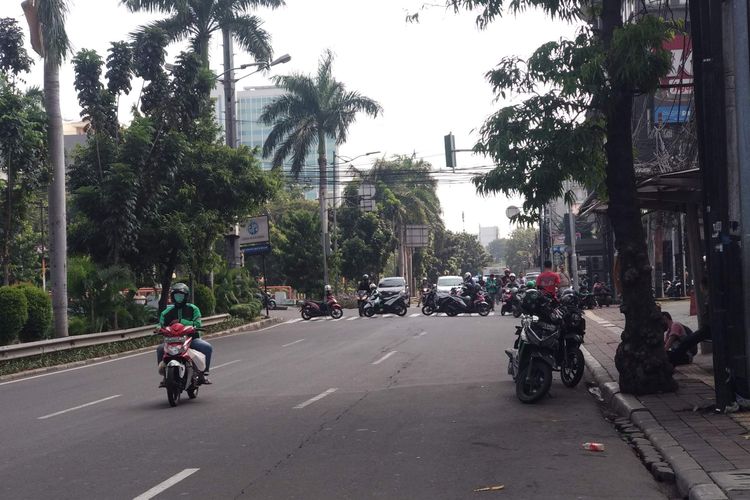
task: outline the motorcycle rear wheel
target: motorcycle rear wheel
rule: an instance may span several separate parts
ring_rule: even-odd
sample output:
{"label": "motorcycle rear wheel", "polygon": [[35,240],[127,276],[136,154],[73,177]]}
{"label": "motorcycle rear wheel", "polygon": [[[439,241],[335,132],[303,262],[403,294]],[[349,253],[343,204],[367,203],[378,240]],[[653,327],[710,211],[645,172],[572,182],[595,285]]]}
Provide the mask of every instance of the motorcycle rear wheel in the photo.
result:
{"label": "motorcycle rear wheel", "polygon": [[394,313],[399,316],[403,316],[402,317],[406,315],[407,311],[406,307],[403,305],[399,304],[394,307]]}
{"label": "motorcycle rear wheel", "polygon": [[[552,382],[552,371],[550,366],[545,362],[532,359],[530,363],[523,369],[519,373],[516,378],[516,394],[519,400],[526,404],[535,403],[548,393]],[[529,382],[526,381],[528,374]]]}
{"label": "motorcycle rear wheel", "polygon": [[422,308],[422,313],[427,316],[429,316],[433,314],[435,312],[433,307],[430,305],[424,305]]}
{"label": "motorcycle rear wheel", "polygon": [[275,310],[277,306],[276,301],[272,299],[268,301],[268,308],[272,310]]}
{"label": "motorcycle rear wheel", "polygon": [[458,315],[458,312],[454,311],[446,311],[446,315],[450,317],[454,317]]}
{"label": "motorcycle rear wheel", "polygon": [[166,378],[165,385],[166,385],[168,401],[171,407],[176,407],[180,401],[181,392],[178,367],[174,366],[168,369],[166,373]]}
{"label": "motorcycle rear wheel", "polygon": [[334,319],[340,319],[343,315],[343,310],[339,308],[333,308],[331,311],[331,317]]}
{"label": "motorcycle rear wheel", "polygon": [[577,349],[567,349],[566,358],[563,362],[560,373],[562,384],[569,388],[573,388],[578,385],[584,374],[585,368],[585,362],[584,357],[580,349],[576,348]]}
{"label": "motorcycle rear wheel", "polygon": [[374,308],[371,307],[369,308],[364,309],[364,315],[369,318],[373,317],[374,313]]}

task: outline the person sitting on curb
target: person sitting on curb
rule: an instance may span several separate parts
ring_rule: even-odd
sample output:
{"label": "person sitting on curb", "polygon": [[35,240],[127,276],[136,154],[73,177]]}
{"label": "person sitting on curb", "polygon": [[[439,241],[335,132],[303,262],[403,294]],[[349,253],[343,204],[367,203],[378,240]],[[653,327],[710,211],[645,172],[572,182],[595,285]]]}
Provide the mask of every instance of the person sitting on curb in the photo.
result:
{"label": "person sitting on curb", "polygon": [[669,312],[663,311],[662,314],[663,325],[665,332],[665,347],[670,363],[674,366],[691,363],[694,355],[697,354],[697,343],[694,339],[695,335],[689,328],[682,324],[673,320]]}

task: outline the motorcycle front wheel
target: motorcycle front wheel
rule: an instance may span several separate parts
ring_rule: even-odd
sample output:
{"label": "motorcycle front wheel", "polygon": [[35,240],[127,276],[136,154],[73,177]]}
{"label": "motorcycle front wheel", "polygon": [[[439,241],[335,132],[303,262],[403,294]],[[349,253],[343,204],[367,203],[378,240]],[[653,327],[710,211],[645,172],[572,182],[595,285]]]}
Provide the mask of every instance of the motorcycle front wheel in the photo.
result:
{"label": "motorcycle front wheel", "polygon": [[268,308],[272,310],[275,310],[277,306],[276,302],[273,299],[268,301]]}
{"label": "motorcycle front wheel", "polygon": [[176,407],[179,403],[181,394],[180,381],[178,367],[174,366],[173,367],[169,367],[166,373],[166,379],[165,383],[167,392],[168,401],[171,407]]}
{"label": "motorcycle front wheel", "polygon": [[343,315],[343,310],[339,308],[333,308],[331,311],[331,317],[334,319],[340,319]]}
{"label": "motorcycle front wheel", "polygon": [[374,314],[374,308],[371,307],[369,308],[364,309],[364,315],[369,318],[371,318]]}
{"label": "motorcycle front wheel", "polygon": [[433,314],[434,312],[434,308],[430,305],[424,305],[422,308],[422,313],[427,316],[429,316]]}
{"label": "motorcycle front wheel", "polygon": [[304,308],[301,312],[301,316],[303,320],[310,320],[312,316],[310,312],[309,308]]}
{"label": "motorcycle front wheel", "polygon": [[485,303],[481,303],[478,307],[478,312],[480,316],[484,317],[488,315],[490,311],[490,307],[489,304]]}
{"label": "motorcycle front wheel", "polygon": [[561,380],[564,385],[569,388],[574,388],[580,381],[584,375],[585,367],[585,362],[584,357],[580,349],[576,348],[577,349],[569,349],[560,371]]}
{"label": "motorcycle front wheel", "polygon": [[516,379],[516,394],[519,400],[526,404],[535,403],[547,394],[550,388],[552,379],[552,371],[550,366],[545,362],[532,359],[530,363],[523,369],[519,373]]}

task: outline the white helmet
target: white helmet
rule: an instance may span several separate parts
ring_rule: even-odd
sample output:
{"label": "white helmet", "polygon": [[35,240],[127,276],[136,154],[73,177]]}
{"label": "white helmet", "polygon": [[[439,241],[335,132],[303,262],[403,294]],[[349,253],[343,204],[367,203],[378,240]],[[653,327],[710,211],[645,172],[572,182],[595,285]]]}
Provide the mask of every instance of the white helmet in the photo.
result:
{"label": "white helmet", "polygon": [[331,289],[332,289],[330,285],[325,285],[324,290],[327,291],[331,291]]}
{"label": "white helmet", "polygon": [[369,288],[372,290],[376,289],[376,284],[372,283],[369,286]]}
{"label": "white helmet", "polygon": [[466,272],[464,275],[464,280],[467,280],[471,278],[471,274],[470,272]]}

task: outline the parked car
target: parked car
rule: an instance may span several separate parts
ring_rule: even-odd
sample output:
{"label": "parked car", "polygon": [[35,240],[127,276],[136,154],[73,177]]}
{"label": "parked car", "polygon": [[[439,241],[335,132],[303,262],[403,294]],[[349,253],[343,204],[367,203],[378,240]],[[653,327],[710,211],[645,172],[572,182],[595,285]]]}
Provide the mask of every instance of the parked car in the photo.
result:
{"label": "parked car", "polygon": [[437,282],[437,291],[441,293],[450,293],[453,288],[460,287],[463,283],[463,278],[460,276],[439,276]]}
{"label": "parked car", "polygon": [[383,277],[378,284],[378,290],[382,298],[385,298],[397,294],[402,294],[406,297],[408,297],[408,291],[405,279],[399,276],[394,277]]}

